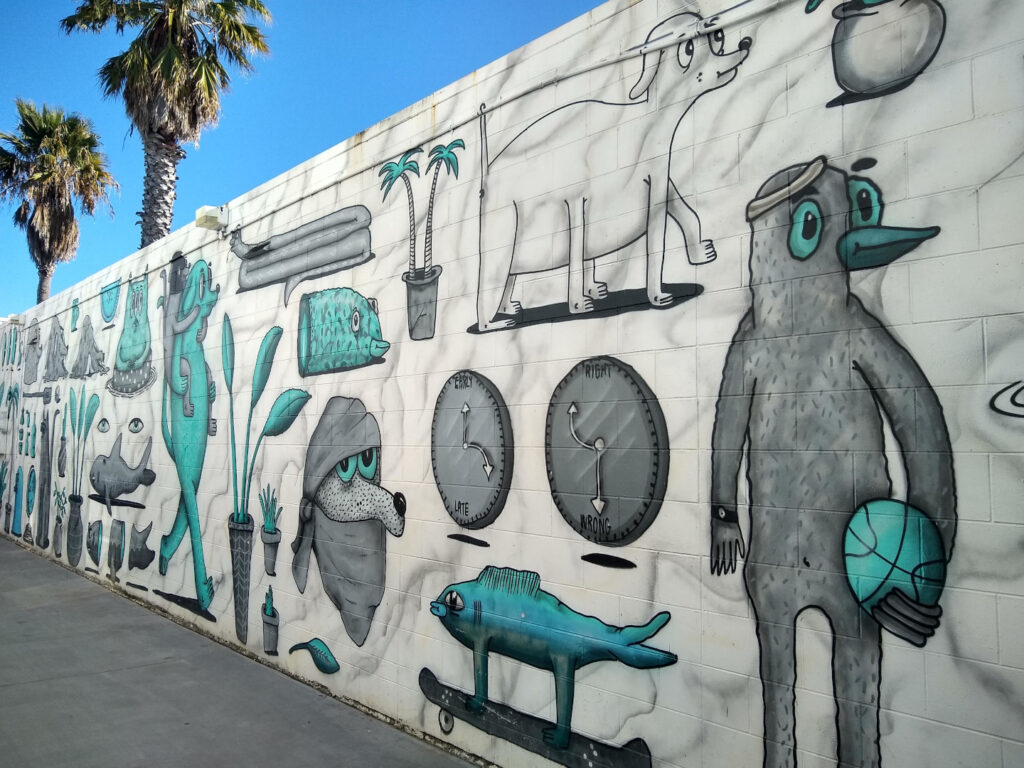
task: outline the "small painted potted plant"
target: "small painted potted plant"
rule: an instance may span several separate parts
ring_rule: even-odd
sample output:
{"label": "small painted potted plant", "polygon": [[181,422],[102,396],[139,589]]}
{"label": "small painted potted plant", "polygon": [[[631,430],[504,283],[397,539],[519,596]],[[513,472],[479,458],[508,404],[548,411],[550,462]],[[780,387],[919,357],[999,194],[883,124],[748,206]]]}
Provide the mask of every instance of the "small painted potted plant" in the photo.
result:
{"label": "small painted potted plant", "polygon": [[273,596],[272,587],[268,586],[262,612],[263,626],[264,650],[267,655],[272,656],[278,655],[277,646],[278,642],[279,620],[279,615],[273,604]]}
{"label": "small painted potted plant", "polygon": [[98,394],[92,394],[87,403],[85,397],[85,388],[83,384],[77,399],[74,388],[70,390],[70,408],[72,436],[72,493],[67,497],[70,508],[67,531],[68,561],[73,566],[77,566],[81,558],[84,533],[84,526],[82,516],[82,507],[83,499],[81,492],[84,472],[86,440],[100,404]]}
{"label": "small painted potted plant", "polygon": [[67,496],[66,490],[54,488],[53,498],[56,509],[53,538],[53,546],[54,556],[58,558],[62,557],[64,528],[64,519],[66,514]]}
{"label": "small painted potted plant", "polygon": [[281,538],[281,531],[276,527],[283,509],[278,504],[276,495],[269,485],[258,495],[263,516],[263,526],[261,530],[261,538],[264,545],[264,564],[266,575],[276,576],[276,561],[278,548]]}

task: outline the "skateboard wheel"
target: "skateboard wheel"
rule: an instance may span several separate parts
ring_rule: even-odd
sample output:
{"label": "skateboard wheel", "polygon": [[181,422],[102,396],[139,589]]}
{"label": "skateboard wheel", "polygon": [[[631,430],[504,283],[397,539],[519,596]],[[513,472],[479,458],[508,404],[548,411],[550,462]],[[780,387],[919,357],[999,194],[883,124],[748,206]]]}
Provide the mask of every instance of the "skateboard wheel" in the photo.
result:
{"label": "skateboard wheel", "polygon": [[450,734],[454,727],[454,717],[450,711],[442,708],[439,712],[438,718],[441,731],[446,735]]}

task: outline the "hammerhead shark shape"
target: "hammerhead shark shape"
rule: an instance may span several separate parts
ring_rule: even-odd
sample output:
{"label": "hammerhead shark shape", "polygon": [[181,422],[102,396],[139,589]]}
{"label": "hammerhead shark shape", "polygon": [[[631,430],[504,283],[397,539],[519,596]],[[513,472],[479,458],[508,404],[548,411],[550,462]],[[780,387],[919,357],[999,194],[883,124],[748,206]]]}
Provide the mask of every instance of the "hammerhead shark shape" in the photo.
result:
{"label": "hammerhead shark shape", "polygon": [[107,511],[112,515],[111,502],[122,495],[134,492],[141,485],[150,486],[155,480],[155,473],[147,468],[152,448],[152,436],[148,439],[144,454],[136,467],[130,467],[121,455],[122,434],[119,434],[108,456],[99,455],[93,462],[90,473],[91,484],[107,507]]}

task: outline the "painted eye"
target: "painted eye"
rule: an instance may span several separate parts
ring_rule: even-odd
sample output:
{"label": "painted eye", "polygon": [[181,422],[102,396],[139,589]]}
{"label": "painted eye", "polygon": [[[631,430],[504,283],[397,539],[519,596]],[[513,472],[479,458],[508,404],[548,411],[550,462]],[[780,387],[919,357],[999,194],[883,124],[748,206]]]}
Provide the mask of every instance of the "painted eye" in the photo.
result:
{"label": "painted eye", "polygon": [[687,40],[685,43],[677,47],[677,57],[680,67],[685,70],[688,69],[692,61],[695,50],[694,40]]}
{"label": "painted eye", "polygon": [[106,418],[102,418],[97,426],[97,430],[102,433],[108,432],[110,428],[109,422]]}
{"label": "painted eye", "polygon": [[710,46],[713,52],[720,55],[724,52],[724,42],[725,36],[723,30],[719,29],[713,32],[710,38]]}
{"label": "painted eye", "polygon": [[797,259],[804,260],[810,257],[816,250],[820,241],[822,229],[822,216],[820,208],[814,200],[803,200],[793,212],[789,236],[789,248],[792,256]]}
{"label": "painted eye", "polygon": [[142,431],[144,424],[142,420],[136,417],[131,420],[128,427],[129,431],[136,434]]}
{"label": "painted eye", "polygon": [[464,607],[464,602],[458,592],[454,591],[450,591],[445,595],[444,602],[445,606],[451,611],[461,611]]}
{"label": "painted eye", "polygon": [[848,187],[848,193],[851,203],[850,224],[853,229],[870,226],[877,226],[882,218],[883,204],[880,191],[870,180],[859,178],[851,178]]}
{"label": "painted eye", "polygon": [[335,470],[340,479],[346,483],[350,483],[355,475],[357,467],[357,460],[355,456],[350,456],[345,458],[336,465]]}
{"label": "painted eye", "polygon": [[351,321],[351,328],[354,333],[358,333],[360,329],[361,325],[361,315],[358,309],[354,309],[352,314]]}
{"label": "painted eye", "polygon": [[360,474],[367,480],[373,480],[376,476],[378,460],[378,450],[375,448],[370,448],[361,452],[358,457],[358,469]]}

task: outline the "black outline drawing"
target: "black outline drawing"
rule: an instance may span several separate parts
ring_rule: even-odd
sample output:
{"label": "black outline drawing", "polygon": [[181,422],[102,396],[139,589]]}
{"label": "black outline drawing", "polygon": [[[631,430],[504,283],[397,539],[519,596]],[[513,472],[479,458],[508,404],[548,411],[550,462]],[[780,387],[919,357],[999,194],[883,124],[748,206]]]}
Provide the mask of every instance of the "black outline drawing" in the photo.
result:
{"label": "black outline drawing", "polygon": [[[989,404],[991,410],[1002,415],[1015,418],[1024,418],[1024,380],[1018,380],[1001,389],[990,399]],[[1003,397],[1012,391],[1008,398]],[[1004,402],[1009,403],[1004,406]]]}

